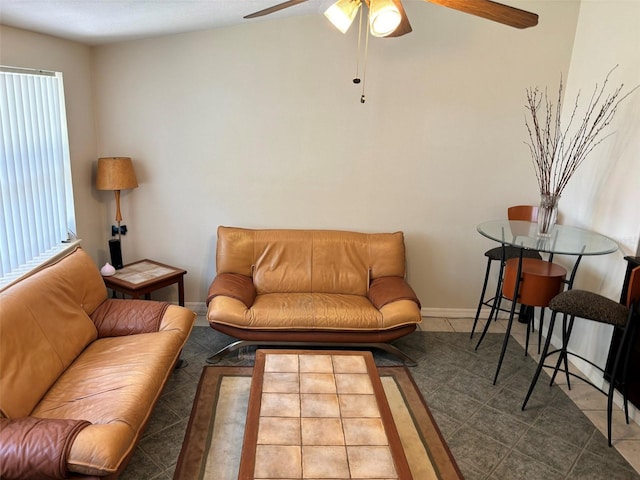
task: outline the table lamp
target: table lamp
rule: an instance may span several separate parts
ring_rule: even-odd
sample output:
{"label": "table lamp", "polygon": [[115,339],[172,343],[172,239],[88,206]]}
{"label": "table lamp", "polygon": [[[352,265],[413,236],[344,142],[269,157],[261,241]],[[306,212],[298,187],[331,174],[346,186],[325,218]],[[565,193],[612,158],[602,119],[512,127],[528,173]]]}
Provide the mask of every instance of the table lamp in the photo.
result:
{"label": "table lamp", "polygon": [[121,240],[121,225],[122,217],[120,207],[120,191],[139,187],[130,157],[106,157],[104,158],[99,158],[98,163],[96,177],[96,188],[99,190],[113,190],[115,195],[116,204],[117,240],[112,239],[109,242],[112,264],[116,269],[122,268],[123,264],[120,242]]}

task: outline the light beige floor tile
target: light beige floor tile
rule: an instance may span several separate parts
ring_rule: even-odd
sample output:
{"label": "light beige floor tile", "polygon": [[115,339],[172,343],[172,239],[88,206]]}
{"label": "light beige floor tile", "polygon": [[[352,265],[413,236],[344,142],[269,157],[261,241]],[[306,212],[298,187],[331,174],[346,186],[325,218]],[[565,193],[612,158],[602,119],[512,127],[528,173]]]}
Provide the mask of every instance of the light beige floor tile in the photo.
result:
{"label": "light beige floor tile", "polygon": [[590,385],[577,381],[572,383],[571,391],[567,388],[566,384],[560,386],[570,399],[582,410],[606,410],[607,406],[607,397]]}
{"label": "light beige floor tile", "polygon": [[[526,332],[527,325],[519,322],[515,317],[512,322],[511,335],[519,335],[521,334],[525,336]],[[499,318],[495,322],[494,320],[493,325],[498,324],[502,330],[500,331],[506,332],[508,324],[508,318]]]}
{"label": "light beige floor tile", "polygon": [[[470,333],[473,327],[474,318],[449,318],[448,322],[455,332],[468,332]],[[481,332],[484,327],[486,320],[484,319],[478,319],[478,322],[476,326],[475,332]]]}
{"label": "light beige floor tile", "polygon": [[[612,440],[615,446],[618,440],[635,440],[640,441],[640,425],[639,425],[632,421],[627,425],[625,421],[624,412],[618,408],[614,406],[612,430]],[[600,431],[606,436],[607,428],[607,414],[606,410],[583,410],[583,412]]]}
{"label": "light beige floor tile", "polygon": [[424,317],[421,326],[421,331],[425,331],[452,332],[454,331],[452,327],[449,323],[446,318],[428,317]]}
{"label": "light beige floor tile", "polygon": [[614,435],[613,443],[615,447],[620,453],[634,469],[638,472],[640,472],[640,440],[616,440],[616,437]]}
{"label": "light beige floor tile", "polygon": [[502,333],[506,332],[506,323],[499,319],[500,320],[492,320],[490,325],[489,326],[488,333]]}
{"label": "light beige floor tile", "polygon": [[[554,380],[554,384],[562,387],[562,386],[566,387],[567,384],[566,375],[564,372],[559,370]],[[574,374],[583,376],[582,372],[573,364],[569,360],[569,372]],[[558,355],[556,354],[546,360],[545,364],[555,367],[556,363],[557,363]],[[571,386],[572,390],[575,385],[585,384],[582,381],[573,377],[570,377]],[[544,367],[544,371],[549,375],[549,380],[553,374],[553,368],[549,367]],[[533,357],[537,359],[537,357]]]}

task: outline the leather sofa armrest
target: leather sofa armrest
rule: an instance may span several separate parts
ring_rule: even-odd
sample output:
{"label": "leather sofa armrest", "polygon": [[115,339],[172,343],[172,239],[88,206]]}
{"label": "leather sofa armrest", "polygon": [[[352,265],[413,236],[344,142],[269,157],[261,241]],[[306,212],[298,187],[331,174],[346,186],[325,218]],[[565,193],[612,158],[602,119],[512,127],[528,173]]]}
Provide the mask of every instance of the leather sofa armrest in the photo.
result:
{"label": "leather sofa armrest", "polygon": [[49,419],[43,419],[32,417],[25,417],[16,419],[0,418],[0,478],[8,480],[13,479],[35,478],[40,479],[65,479],[69,474],[67,467],[67,458],[73,442],[80,431],[91,423],[83,420]]}
{"label": "leather sofa armrest", "polygon": [[154,332],[159,331],[162,318],[170,304],[166,302],[133,299],[129,300],[119,299],[106,299],[90,316],[98,331],[98,338],[111,337]]}
{"label": "leather sofa armrest", "polygon": [[207,297],[206,304],[208,305],[215,296],[227,296],[241,301],[249,308],[254,302],[256,295],[256,290],[251,278],[244,275],[232,273],[221,273],[216,276],[209,289]]}
{"label": "leather sofa armrest", "polygon": [[378,309],[389,303],[400,300],[410,300],[415,302],[420,309],[421,307],[420,302],[415,293],[403,277],[387,276],[376,278],[371,282],[367,296],[374,306]]}

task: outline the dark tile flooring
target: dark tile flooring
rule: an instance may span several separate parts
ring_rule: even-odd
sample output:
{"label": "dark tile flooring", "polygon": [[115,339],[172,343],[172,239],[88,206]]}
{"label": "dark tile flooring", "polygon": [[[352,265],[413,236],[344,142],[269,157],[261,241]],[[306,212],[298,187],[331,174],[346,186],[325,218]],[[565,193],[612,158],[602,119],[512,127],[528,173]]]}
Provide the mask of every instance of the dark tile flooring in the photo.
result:
{"label": "dark tile flooring", "polygon": [[[504,334],[488,334],[480,351],[475,351],[467,333],[431,332],[416,332],[395,343],[419,363],[410,370],[466,479],[552,480],[559,479],[640,479],[640,475],[632,469],[615,449],[608,447],[605,438],[559,387],[548,387],[541,382],[524,412],[520,407],[536,365],[515,341],[511,342],[497,384],[491,384]],[[195,327],[181,357],[189,362],[186,367],[173,373],[130,463],[121,479],[172,479],[201,371],[209,355],[234,340],[207,327]],[[252,365],[252,355],[233,353],[222,362],[227,365]],[[388,354],[375,352],[376,363],[383,365],[400,364]]]}

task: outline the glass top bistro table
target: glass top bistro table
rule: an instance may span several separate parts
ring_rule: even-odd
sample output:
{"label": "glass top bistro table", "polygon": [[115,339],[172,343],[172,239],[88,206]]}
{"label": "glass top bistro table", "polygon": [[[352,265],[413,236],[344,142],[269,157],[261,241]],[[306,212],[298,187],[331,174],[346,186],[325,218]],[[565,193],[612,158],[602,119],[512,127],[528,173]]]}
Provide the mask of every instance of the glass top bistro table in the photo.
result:
{"label": "glass top bistro table", "polygon": [[[501,220],[494,220],[481,223],[477,226],[477,230],[480,234],[505,246],[521,248],[513,298],[517,300],[522,269],[522,252],[527,249],[549,254],[548,262],[552,262],[555,254],[573,256],[577,257],[567,281],[567,290],[572,288],[579,263],[583,256],[600,255],[614,253],[618,248],[617,243],[608,237],[595,232],[576,227],[564,225],[555,225],[549,235],[542,236],[538,235],[538,226],[536,222]],[[500,365],[505,352],[511,328],[511,320],[508,325],[499,362]],[[497,372],[493,383],[497,380]]]}
{"label": "glass top bistro table", "polygon": [[[577,257],[572,269],[568,283],[568,289],[571,289],[580,260],[585,255],[600,255],[614,253],[618,248],[617,243],[608,237],[595,232],[576,227],[564,225],[555,225],[550,235],[541,237],[537,232],[538,225],[534,222],[502,220],[494,220],[481,223],[477,226],[477,230],[480,234],[505,246],[511,246],[527,250],[534,250],[544,253],[548,253],[550,263],[555,254],[568,255]],[[520,264],[523,259],[520,255]]]}
{"label": "glass top bistro table", "polygon": [[549,236],[539,236],[537,232],[537,223],[524,221],[495,220],[482,223],[477,226],[477,231],[482,235],[490,239],[506,245],[552,254],[575,255],[579,259],[584,255],[601,255],[615,252],[618,248],[617,243],[608,237],[595,232],[576,227],[564,225],[556,225]]}

